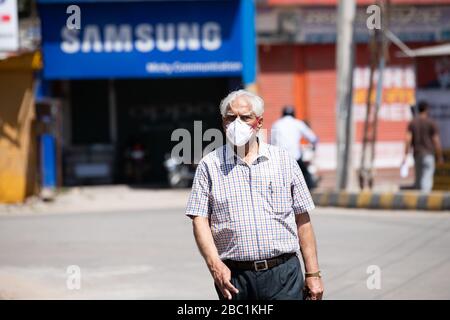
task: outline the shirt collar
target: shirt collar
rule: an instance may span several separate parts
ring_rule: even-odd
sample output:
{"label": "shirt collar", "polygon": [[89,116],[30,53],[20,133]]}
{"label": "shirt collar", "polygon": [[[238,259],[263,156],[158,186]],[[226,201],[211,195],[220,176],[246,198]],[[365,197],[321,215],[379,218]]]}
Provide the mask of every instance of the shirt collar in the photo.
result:
{"label": "shirt collar", "polygon": [[[258,154],[256,159],[260,158],[261,157],[265,157],[270,160],[270,154],[268,146],[268,144],[261,141],[262,140],[258,138],[257,137],[259,146],[258,147]],[[226,142],[226,146],[225,159],[228,164],[230,160],[234,160],[235,156],[239,158],[235,153],[234,150],[233,146],[228,142]]]}

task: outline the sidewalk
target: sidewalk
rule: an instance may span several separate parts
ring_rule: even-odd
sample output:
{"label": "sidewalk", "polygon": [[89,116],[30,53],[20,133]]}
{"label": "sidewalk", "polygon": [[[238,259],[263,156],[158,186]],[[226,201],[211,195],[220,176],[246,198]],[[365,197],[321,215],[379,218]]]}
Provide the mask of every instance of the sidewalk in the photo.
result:
{"label": "sidewalk", "polygon": [[[141,210],[176,209],[185,209],[191,188],[179,189],[136,188],[124,185],[115,185],[113,186],[93,186],[69,188],[59,192],[54,201],[46,202],[36,197],[28,199],[26,203],[13,205],[9,204],[0,204],[0,215],[55,214],[108,212],[123,212]],[[381,209],[424,210],[450,210],[450,192],[433,192],[428,194],[412,191],[400,191],[378,190],[371,192],[337,192],[330,189],[326,190],[322,189],[311,192],[316,206],[358,208]]]}
{"label": "sidewalk", "polygon": [[352,186],[351,191],[343,192],[334,191],[336,180],[336,171],[330,171],[320,172],[319,174],[322,178],[318,188],[312,193],[314,201],[317,206],[323,206],[353,208],[408,210],[418,210],[439,211],[450,210],[450,192],[446,191],[434,191],[428,194],[410,190],[401,190],[400,187],[411,186],[414,182],[413,174],[406,178],[400,178],[398,169],[377,169],[375,177],[373,191],[368,191],[360,192],[356,183]]}
{"label": "sidewalk", "polygon": [[28,199],[26,203],[14,205],[8,204],[0,204],[0,215],[9,214],[36,214],[59,213],[102,212],[143,210],[166,209],[184,208],[187,202],[190,191],[190,189],[166,189],[144,188],[137,188],[124,185],[113,185],[111,186],[90,186],[69,188],[59,192],[53,201],[45,202],[36,197]]}

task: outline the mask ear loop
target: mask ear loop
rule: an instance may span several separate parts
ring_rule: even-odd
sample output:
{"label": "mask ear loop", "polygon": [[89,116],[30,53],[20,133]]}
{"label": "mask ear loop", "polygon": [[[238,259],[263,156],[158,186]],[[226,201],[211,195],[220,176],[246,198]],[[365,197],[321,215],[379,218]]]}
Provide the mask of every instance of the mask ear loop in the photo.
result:
{"label": "mask ear loop", "polygon": [[261,118],[261,116],[257,117],[256,118],[255,124],[251,125],[251,128],[254,130],[256,130],[256,128],[258,125],[258,123]]}

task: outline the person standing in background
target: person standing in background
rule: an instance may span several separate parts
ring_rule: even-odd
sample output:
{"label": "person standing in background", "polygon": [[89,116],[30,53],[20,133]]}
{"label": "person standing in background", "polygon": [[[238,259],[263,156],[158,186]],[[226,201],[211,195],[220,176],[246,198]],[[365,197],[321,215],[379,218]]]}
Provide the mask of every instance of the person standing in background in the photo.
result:
{"label": "person standing in background", "polygon": [[311,175],[302,158],[302,151],[300,143],[301,140],[304,136],[313,146],[314,151],[319,140],[312,130],[302,121],[295,118],[295,112],[293,106],[285,106],[283,110],[282,117],[273,124],[271,134],[271,144],[278,146],[288,151],[291,156],[296,160],[300,167],[307,185],[310,190],[313,186],[313,183]]}
{"label": "person standing in background", "polygon": [[428,111],[429,106],[427,102],[421,101],[418,105],[418,113],[409,124],[406,134],[405,143],[405,152],[402,164],[402,166],[405,162],[412,146],[415,165],[415,181],[414,188],[423,191],[428,192],[432,190],[433,184],[433,179],[435,168],[435,162],[443,163],[443,159],[440,139],[437,125],[433,120],[429,118]]}

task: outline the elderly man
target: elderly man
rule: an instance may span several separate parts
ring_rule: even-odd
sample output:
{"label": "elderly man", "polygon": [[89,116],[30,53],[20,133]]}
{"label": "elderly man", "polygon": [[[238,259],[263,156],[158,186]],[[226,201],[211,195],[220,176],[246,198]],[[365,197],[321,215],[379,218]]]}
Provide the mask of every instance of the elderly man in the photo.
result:
{"label": "elderly man", "polygon": [[[315,237],[308,212],[315,207],[299,167],[294,159],[283,149],[266,144],[256,137],[263,122],[264,103],[261,98],[247,91],[240,90],[231,93],[221,102],[220,107],[227,143],[204,157],[198,165],[186,211],[186,215],[192,218],[195,240],[215,282],[215,287],[220,299],[252,300],[289,299],[302,299],[305,291],[310,299],[322,299],[323,287],[317,257]],[[304,281],[298,254],[300,250],[306,270]]]}

